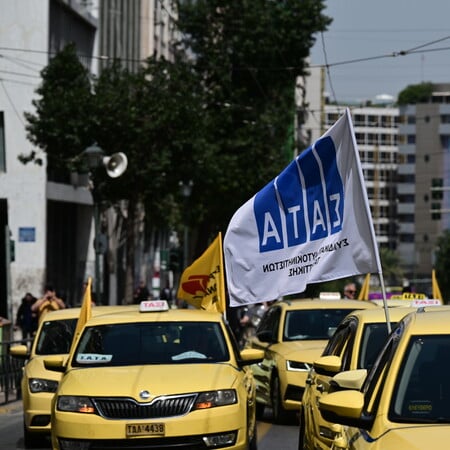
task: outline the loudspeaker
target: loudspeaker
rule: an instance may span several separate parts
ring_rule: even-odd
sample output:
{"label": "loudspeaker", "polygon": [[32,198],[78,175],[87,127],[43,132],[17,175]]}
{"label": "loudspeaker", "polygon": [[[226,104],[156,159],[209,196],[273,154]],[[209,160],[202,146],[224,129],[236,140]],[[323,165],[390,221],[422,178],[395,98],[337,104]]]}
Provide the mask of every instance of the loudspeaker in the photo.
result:
{"label": "loudspeaker", "polygon": [[103,163],[105,167],[107,173],[110,177],[115,178],[121,176],[125,171],[128,165],[128,161],[126,156],[123,152],[119,152],[111,155],[111,156],[103,158]]}

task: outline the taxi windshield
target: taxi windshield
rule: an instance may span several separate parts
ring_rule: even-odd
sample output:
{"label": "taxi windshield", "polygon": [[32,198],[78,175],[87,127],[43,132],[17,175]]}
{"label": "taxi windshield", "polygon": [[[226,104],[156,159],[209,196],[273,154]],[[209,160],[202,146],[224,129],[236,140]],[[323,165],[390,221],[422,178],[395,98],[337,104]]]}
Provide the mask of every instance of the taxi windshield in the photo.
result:
{"label": "taxi windshield", "polygon": [[60,320],[45,321],[42,325],[36,346],[36,355],[46,355],[65,354],[69,353],[77,321],[77,317],[72,319]]}
{"label": "taxi windshield", "polygon": [[399,372],[389,415],[390,420],[398,422],[419,423],[450,423],[450,335],[429,335],[425,336],[412,336],[407,349],[404,355],[402,365]]}
{"label": "taxi windshield", "polygon": [[144,322],[140,323],[129,323],[109,324],[87,327],[84,331],[78,345],[72,361],[72,366],[120,366],[154,364],[210,363],[227,361],[229,357],[226,341],[219,323],[213,322]]}
{"label": "taxi windshield", "polygon": [[295,310],[287,312],[286,317],[283,338],[284,341],[302,340],[328,340],[334,332],[341,321],[352,309],[309,309],[307,310]]}

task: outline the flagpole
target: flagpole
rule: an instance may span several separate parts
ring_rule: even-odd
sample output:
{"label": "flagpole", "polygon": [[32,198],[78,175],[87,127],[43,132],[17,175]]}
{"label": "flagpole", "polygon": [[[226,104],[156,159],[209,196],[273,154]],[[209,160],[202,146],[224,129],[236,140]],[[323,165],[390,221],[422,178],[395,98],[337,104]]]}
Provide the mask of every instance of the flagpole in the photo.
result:
{"label": "flagpole", "polygon": [[[388,307],[387,304],[386,288],[385,287],[381,264],[376,240],[375,231],[371,220],[370,227],[370,232],[372,244],[374,252],[376,259],[376,263],[381,286],[383,302],[387,326],[388,333],[392,332],[391,331],[391,325]],[[359,162],[359,157],[358,148],[352,122],[350,110],[349,108],[346,108],[346,114],[348,118],[347,124],[349,124],[351,133],[350,132],[353,142],[353,148],[355,152],[355,156]],[[358,169],[359,181],[363,192],[366,188],[363,181],[364,180],[362,171],[361,164],[357,164]],[[366,210],[367,217],[371,217],[371,212],[367,196],[364,196],[364,203]]]}
{"label": "flagpole", "polygon": [[219,294],[223,309],[223,315],[226,320],[226,302],[225,291],[224,262],[223,248],[222,239],[222,234],[219,230],[219,241],[220,267],[220,290]]}

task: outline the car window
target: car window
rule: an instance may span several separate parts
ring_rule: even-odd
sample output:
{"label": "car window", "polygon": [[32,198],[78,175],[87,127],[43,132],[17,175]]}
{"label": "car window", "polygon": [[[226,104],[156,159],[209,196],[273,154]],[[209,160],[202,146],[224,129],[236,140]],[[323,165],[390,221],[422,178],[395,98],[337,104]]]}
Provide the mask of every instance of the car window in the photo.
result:
{"label": "car window", "polygon": [[84,330],[71,364],[75,366],[108,365],[113,366],[155,364],[169,364],[215,362],[226,361],[230,358],[225,338],[220,324],[213,322],[145,322],[141,323],[110,324],[88,327]]}
{"label": "car window", "polygon": [[450,400],[450,335],[420,335],[411,337],[404,355],[397,379],[389,416],[392,421],[413,423],[430,422],[450,423],[450,411],[448,407]]}
{"label": "car window", "polygon": [[352,340],[353,341],[356,328],[355,320],[350,318],[351,319],[344,319],[344,321],[340,323],[332,337],[329,340],[321,356],[331,356],[329,355],[339,356],[343,355],[346,348],[348,348],[349,341]]}
{"label": "car window", "polygon": [[365,380],[361,390],[365,395],[365,401],[364,410],[366,414],[370,414],[375,411],[379,403],[388,371],[392,361],[393,356],[397,348],[404,331],[407,318],[402,320],[397,328],[389,335],[376,359]]}
{"label": "car window", "polygon": [[327,340],[332,336],[339,324],[351,310],[347,309],[310,309],[306,310],[297,310],[287,311],[283,335],[283,341],[304,340]]}
{"label": "car window", "polygon": [[[363,368],[370,369],[373,365],[377,356],[379,353],[388,336],[388,331],[386,323],[371,323],[365,325],[362,333],[357,366],[358,369]],[[392,328],[396,327],[396,323],[391,323]]]}
{"label": "car window", "polygon": [[281,308],[277,307],[272,307],[267,310],[263,317],[259,327],[257,328],[256,333],[257,336],[262,333],[270,335],[272,341],[276,342],[278,339],[277,331],[278,332],[281,314]]}
{"label": "car window", "polygon": [[73,319],[45,321],[42,325],[37,341],[35,354],[40,355],[67,354],[69,352],[76,325],[77,319],[73,317]]}

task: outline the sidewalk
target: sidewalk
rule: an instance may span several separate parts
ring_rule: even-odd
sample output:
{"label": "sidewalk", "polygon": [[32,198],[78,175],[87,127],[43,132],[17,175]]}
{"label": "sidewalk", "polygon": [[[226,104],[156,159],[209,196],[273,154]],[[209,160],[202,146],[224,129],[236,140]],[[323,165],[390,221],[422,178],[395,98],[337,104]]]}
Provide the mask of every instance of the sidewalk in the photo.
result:
{"label": "sidewalk", "polygon": [[[21,412],[23,409],[21,400],[17,400],[6,403],[1,403],[0,406],[0,416],[2,415],[6,415],[14,413]],[[0,396],[1,400],[2,396]]]}

